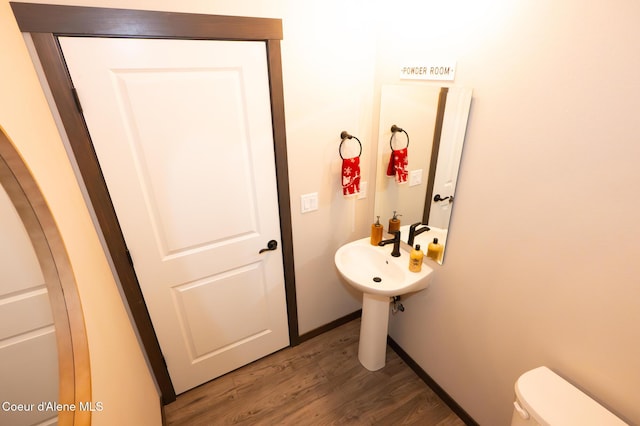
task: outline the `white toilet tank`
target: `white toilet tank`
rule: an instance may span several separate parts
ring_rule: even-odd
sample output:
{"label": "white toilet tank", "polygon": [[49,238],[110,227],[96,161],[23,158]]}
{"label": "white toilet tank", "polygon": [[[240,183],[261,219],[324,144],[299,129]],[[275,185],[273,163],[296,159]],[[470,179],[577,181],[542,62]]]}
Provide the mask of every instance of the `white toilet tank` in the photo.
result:
{"label": "white toilet tank", "polygon": [[511,426],[615,426],[627,424],[575,387],[556,374],[548,368],[543,366],[529,371],[520,376],[515,385],[516,398]]}

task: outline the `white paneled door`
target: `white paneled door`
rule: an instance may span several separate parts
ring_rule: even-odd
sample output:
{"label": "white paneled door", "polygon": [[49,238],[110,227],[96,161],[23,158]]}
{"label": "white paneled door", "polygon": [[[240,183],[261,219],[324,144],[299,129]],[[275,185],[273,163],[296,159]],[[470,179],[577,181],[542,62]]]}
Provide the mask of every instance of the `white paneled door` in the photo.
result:
{"label": "white paneled door", "polygon": [[436,171],[434,180],[433,195],[438,194],[442,198],[447,198],[443,201],[435,201],[432,197],[428,224],[443,229],[449,228],[452,205],[454,198],[466,130],[467,122],[471,104],[472,90],[468,88],[452,87],[448,91],[438,154]]}
{"label": "white paneled door", "polygon": [[264,42],[183,40],[119,39],[60,37],[60,42],[91,136],[176,392],[180,393],[284,347],[289,344],[278,207],[266,48]]}

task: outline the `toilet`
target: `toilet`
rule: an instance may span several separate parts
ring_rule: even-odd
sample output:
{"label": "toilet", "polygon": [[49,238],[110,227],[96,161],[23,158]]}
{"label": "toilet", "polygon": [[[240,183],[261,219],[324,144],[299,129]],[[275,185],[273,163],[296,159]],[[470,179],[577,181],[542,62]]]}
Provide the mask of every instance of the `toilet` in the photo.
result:
{"label": "toilet", "polygon": [[514,409],[511,426],[609,426],[628,425],[612,413],[565,380],[546,367],[542,366],[526,372],[520,376],[515,385],[516,400],[514,402]]}

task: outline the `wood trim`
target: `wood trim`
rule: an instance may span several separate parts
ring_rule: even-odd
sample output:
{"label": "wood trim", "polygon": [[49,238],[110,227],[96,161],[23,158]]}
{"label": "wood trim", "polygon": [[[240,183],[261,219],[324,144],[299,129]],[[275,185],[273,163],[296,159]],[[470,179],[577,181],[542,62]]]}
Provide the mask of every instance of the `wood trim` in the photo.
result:
{"label": "wood trim", "polygon": [[433,141],[432,146],[429,170],[424,208],[423,213],[422,223],[428,224],[435,180],[435,176],[440,145],[441,140],[443,123],[446,105],[448,91],[448,87],[442,87],[439,95]]}
{"label": "wood trim", "polygon": [[402,349],[403,348],[389,336],[387,336],[387,342],[389,345],[398,355],[434,392],[467,426],[478,426],[478,424],[453,398],[432,378],[422,368],[416,361],[412,359],[410,355]]}
{"label": "wood trim", "polygon": [[[0,184],[4,187],[24,224],[37,256],[44,276],[52,308],[58,350],[59,378],[58,402],[62,404],[78,404],[91,401],[90,360],[83,313],[74,275],[63,241],[52,215],[38,186],[26,165],[2,128],[0,128]],[[91,411],[63,411],[58,413],[58,423],[62,425],[89,425],[91,421]]]}
{"label": "wood trim", "polygon": [[21,31],[30,33],[48,83],[105,240],[156,381],[160,389],[162,401],[167,404],[175,400],[176,396],[135,272],[128,260],[124,239],[83,117],[77,108],[71,91],[72,85],[57,39],[58,35],[79,36],[111,36],[141,38],[234,40],[266,41],[271,98],[273,132],[280,214],[282,246],[290,341],[294,346],[299,341],[293,254],[293,245],[289,192],[280,43],[282,36],[282,22],[278,19],[252,18],[99,8],[47,5],[10,2]]}
{"label": "wood trim", "polygon": [[286,130],[282,73],[280,40],[268,40],[267,45],[267,57],[271,98],[272,122],[276,168],[276,175],[278,191],[278,200],[280,212],[280,221],[286,294],[290,344],[294,346],[300,343],[298,326],[296,293],[295,288],[295,276],[290,198],[288,170],[288,162],[286,140]]}
{"label": "wood trim", "polygon": [[362,308],[352,313],[337,319],[333,321],[315,329],[310,331],[299,337],[299,344],[311,339],[322,334],[340,326],[361,317],[362,315]]}
{"label": "wood trim", "polygon": [[[124,9],[68,6],[10,2],[21,32],[42,33],[52,33],[59,35],[108,36],[156,38],[172,38],[238,40],[259,40],[282,39],[282,25],[279,19],[243,17],[135,10]],[[170,34],[166,29],[171,28]]]}

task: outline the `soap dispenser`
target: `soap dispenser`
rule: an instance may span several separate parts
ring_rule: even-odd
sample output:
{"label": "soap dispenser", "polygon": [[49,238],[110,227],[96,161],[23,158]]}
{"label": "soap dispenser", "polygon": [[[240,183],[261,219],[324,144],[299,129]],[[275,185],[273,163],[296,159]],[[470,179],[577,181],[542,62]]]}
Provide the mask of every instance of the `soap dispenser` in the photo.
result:
{"label": "soap dispenser", "polygon": [[429,244],[427,252],[427,257],[428,257],[439,263],[442,261],[444,248],[443,245],[438,242],[438,238],[434,238],[432,243]]}
{"label": "soap dispenser", "polygon": [[417,244],[410,254],[409,267],[410,272],[420,272],[423,261],[424,254],[421,249],[419,244]]}
{"label": "soap dispenser", "polygon": [[388,233],[392,235],[395,231],[399,231],[400,229],[400,220],[398,217],[402,215],[398,215],[396,211],[393,212],[393,216],[390,220],[389,218]]}
{"label": "soap dispenser", "polygon": [[370,241],[371,245],[377,246],[380,241],[382,240],[383,228],[379,221],[380,216],[377,216],[377,220],[373,225],[372,223],[371,230]]}

